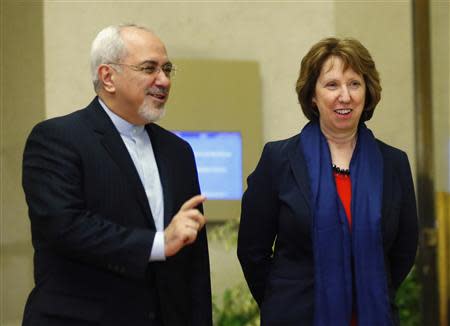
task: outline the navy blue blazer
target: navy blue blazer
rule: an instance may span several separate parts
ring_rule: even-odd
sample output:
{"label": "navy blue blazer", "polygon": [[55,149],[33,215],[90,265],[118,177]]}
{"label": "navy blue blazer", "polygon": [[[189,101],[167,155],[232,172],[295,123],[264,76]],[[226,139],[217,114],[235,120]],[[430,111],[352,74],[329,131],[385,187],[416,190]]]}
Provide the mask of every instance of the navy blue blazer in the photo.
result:
{"label": "navy blue blazer", "polygon": [[[35,287],[30,294],[25,308],[23,325],[125,325],[159,325],[162,319],[165,325],[212,325],[209,261],[205,228],[200,232],[197,241],[163,262],[148,262],[156,230],[146,194],[131,158],[115,126],[95,98],[86,108],[65,116],[48,120],[36,125],[27,140],[23,160],[23,186],[28,204],[34,250],[34,265]],[[151,139],[162,184],[164,199],[164,226],[168,224],[186,200],[200,193],[193,152],[186,142],[155,124],[148,124],[146,129]]]}
{"label": "navy blue blazer", "polygon": [[[248,188],[243,195],[237,254],[250,290],[260,309],[262,325],[313,325],[314,299],[314,267],[310,194],[309,176],[299,142],[299,134],[286,140],[271,142],[265,146],[260,160],[255,170],[248,178]],[[408,159],[405,153],[378,140],[384,163],[382,222],[382,229],[386,271],[393,316],[398,325],[398,315],[394,304],[395,292],[414,264],[418,239],[418,229],[416,205],[412,178]]]}

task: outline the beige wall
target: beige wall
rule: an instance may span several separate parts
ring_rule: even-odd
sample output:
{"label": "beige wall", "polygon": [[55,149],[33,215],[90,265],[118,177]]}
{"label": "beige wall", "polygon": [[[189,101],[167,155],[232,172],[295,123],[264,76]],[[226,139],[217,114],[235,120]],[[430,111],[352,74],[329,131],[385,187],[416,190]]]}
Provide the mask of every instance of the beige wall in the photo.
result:
{"label": "beige wall", "polygon": [[[411,24],[410,3],[398,1],[391,5],[372,2],[244,2],[193,2],[189,3],[133,2],[116,1],[106,2],[73,2],[45,2],[43,6],[43,33],[39,35],[39,28],[35,27],[31,34],[19,32],[24,15],[41,11],[34,6],[8,13],[8,44],[19,49],[33,40],[43,48],[36,51],[16,51],[15,65],[26,62],[38,72],[12,78],[18,85],[2,88],[15,95],[25,85],[26,96],[19,97],[11,95],[10,108],[23,109],[20,118],[30,122],[67,113],[86,105],[94,95],[90,81],[89,60],[90,43],[98,31],[106,25],[122,22],[133,22],[150,26],[165,41],[170,55],[175,58],[236,60],[250,60],[259,62],[262,86],[263,141],[287,137],[298,132],[305,122],[296,99],[294,87],[301,59],[313,43],[324,37],[333,35],[357,37],[368,47],[375,59],[381,74],[383,85],[383,98],[373,120],[368,124],[380,138],[407,151],[412,162],[414,161]],[[2,195],[2,208],[8,199],[11,209],[2,209],[2,219],[7,231],[1,234],[21,234],[20,239],[28,239],[29,228],[20,188],[20,156],[23,146],[24,132],[29,130],[29,124],[25,123],[20,137],[10,138],[2,148],[2,159],[10,157],[7,174],[11,176],[7,189],[16,200]],[[18,288],[31,286],[31,260],[22,260],[19,256],[10,267],[22,274],[4,287],[6,278],[2,279],[2,297]],[[233,252],[224,254],[219,247],[214,253],[220,251],[220,255],[227,255],[227,259],[212,258],[214,281],[223,277],[220,270],[227,270],[228,280],[241,273],[237,267],[223,269],[217,264],[224,261],[236,262]],[[24,292],[20,291],[8,303],[8,314],[0,313],[8,320],[18,319],[23,306]],[[39,71],[43,67],[35,60],[43,60],[42,49],[45,54],[44,71]],[[45,82],[42,96],[38,95],[44,77]],[[3,155],[9,146],[14,154]],[[2,181],[3,193],[7,183]],[[221,289],[220,284],[216,283],[215,289]],[[42,110],[45,98],[45,114]],[[31,252],[28,244],[26,252]]]}
{"label": "beige wall", "polygon": [[0,263],[0,325],[6,325],[8,321],[16,319],[21,316],[26,297],[32,285],[32,253],[30,239],[29,224],[21,186],[21,160],[25,139],[35,122],[45,118],[44,105],[44,71],[42,13],[42,5],[40,1],[18,3],[11,0],[3,1],[0,8],[1,22],[1,65],[0,69],[1,77],[0,93],[1,107],[0,131],[1,135],[0,206],[0,240],[1,244]]}

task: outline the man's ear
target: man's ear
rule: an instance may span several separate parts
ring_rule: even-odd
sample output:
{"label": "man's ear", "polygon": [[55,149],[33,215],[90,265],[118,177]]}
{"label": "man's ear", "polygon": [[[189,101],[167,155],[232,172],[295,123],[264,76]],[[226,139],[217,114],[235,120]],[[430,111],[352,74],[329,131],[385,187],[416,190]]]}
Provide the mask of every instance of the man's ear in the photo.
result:
{"label": "man's ear", "polygon": [[115,84],[114,82],[115,72],[114,70],[110,65],[102,64],[98,66],[97,72],[99,80],[102,84],[104,90],[109,93],[114,93],[115,91]]}

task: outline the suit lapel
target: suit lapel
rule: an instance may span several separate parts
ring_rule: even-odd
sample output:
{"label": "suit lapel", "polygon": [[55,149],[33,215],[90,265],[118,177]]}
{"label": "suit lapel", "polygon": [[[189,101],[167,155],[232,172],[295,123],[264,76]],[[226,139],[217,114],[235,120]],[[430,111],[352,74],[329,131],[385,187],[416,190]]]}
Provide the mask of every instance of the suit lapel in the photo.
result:
{"label": "suit lapel", "polygon": [[87,110],[89,117],[89,122],[92,126],[95,132],[99,137],[101,142],[112,158],[129,181],[133,190],[135,191],[137,200],[144,214],[147,218],[151,226],[155,228],[154,222],[144,188],[134,164],[124,143],[119,133],[110,119],[99,103],[96,97],[87,108]]}
{"label": "suit lapel", "polygon": [[158,127],[154,124],[147,124],[146,129],[150,137],[158,169],[163,191],[164,209],[164,228],[169,224],[172,217],[175,213],[173,210],[173,200],[172,196],[173,192],[172,190],[173,184],[172,180],[173,172],[172,173],[173,165],[172,159],[173,160],[177,158],[171,159],[171,154],[170,149]]}

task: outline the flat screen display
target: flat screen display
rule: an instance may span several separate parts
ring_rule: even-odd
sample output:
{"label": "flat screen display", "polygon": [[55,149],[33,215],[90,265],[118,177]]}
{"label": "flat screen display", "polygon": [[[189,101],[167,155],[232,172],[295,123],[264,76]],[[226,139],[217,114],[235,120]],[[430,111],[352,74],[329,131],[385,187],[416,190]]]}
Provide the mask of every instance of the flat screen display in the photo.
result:
{"label": "flat screen display", "polygon": [[187,131],[174,131],[174,133],[189,143],[193,149],[196,161],[201,191],[208,199],[217,200],[240,200],[242,193],[242,141],[240,132]]}

